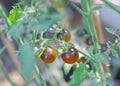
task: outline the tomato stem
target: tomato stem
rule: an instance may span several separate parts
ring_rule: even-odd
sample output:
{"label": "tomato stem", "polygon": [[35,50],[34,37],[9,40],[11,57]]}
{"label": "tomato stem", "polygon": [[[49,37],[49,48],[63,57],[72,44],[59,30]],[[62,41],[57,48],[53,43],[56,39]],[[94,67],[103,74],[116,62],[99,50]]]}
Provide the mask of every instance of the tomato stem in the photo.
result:
{"label": "tomato stem", "polygon": [[8,74],[3,66],[2,62],[1,61],[0,59],[0,72],[2,72],[6,79],[10,82],[12,86],[17,86],[10,78]]}
{"label": "tomato stem", "polygon": [[8,27],[8,29],[10,29],[11,23],[8,18],[1,5],[0,3],[0,15],[3,19],[7,25]]}
{"label": "tomato stem", "polygon": [[106,0],[102,0],[107,6],[115,11],[120,14],[120,10],[117,6],[113,5],[110,1]]}
{"label": "tomato stem", "polygon": [[41,76],[39,72],[38,66],[36,64],[34,74],[39,83],[39,86],[46,86],[46,85]]}

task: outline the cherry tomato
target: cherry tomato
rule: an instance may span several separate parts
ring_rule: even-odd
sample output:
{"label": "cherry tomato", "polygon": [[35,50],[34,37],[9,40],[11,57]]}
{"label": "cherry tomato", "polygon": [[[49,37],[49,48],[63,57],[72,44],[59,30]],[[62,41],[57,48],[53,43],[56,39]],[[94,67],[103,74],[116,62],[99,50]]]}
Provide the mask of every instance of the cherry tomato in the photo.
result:
{"label": "cherry tomato", "polygon": [[78,51],[74,48],[72,47],[68,49],[70,50],[69,51],[62,54],[61,55],[62,59],[65,63],[72,64],[78,61],[79,55]]}
{"label": "cherry tomato", "polygon": [[52,38],[54,36],[55,32],[56,31],[52,28],[48,28],[50,29],[46,29],[48,30],[43,33],[43,38]]}
{"label": "cherry tomato", "polygon": [[101,50],[100,48],[101,52],[105,52],[107,49],[107,45],[105,44],[101,44]]}
{"label": "cherry tomato", "polygon": [[93,46],[94,45],[92,37],[88,37],[86,40],[86,44],[89,46]]}
{"label": "cherry tomato", "polygon": [[70,41],[71,37],[71,33],[67,30],[63,29],[65,30],[63,30],[57,34],[57,38],[61,40],[64,40],[66,42]]}
{"label": "cherry tomato", "polygon": [[57,55],[56,51],[52,48],[51,47],[47,47],[41,56],[41,59],[46,63],[51,63],[55,60]]}
{"label": "cherry tomato", "polygon": [[81,63],[81,62],[84,63],[88,60],[84,57],[82,57],[76,62]]}
{"label": "cherry tomato", "polygon": [[87,34],[86,30],[84,29],[82,30],[78,30],[76,34],[77,34],[78,37],[82,37]]}

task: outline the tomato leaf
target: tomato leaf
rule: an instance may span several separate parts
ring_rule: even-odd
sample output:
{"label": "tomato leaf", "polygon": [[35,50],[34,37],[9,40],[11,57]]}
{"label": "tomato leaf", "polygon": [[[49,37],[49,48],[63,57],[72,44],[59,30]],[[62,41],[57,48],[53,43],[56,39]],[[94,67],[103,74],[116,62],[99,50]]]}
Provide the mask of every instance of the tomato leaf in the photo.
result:
{"label": "tomato leaf", "polygon": [[30,44],[27,43],[19,47],[19,57],[18,58],[20,62],[23,76],[28,83],[32,78],[32,75],[34,74],[32,74],[34,70],[35,66],[35,62],[34,51],[32,47],[31,48]]}
{"label": "tomato leaf", "polygon": [[96,86],[103,86],[104,82],[103,84],[103,81],[101,81],[97,83]]}
{"label": "tomato leaf", "polygon": [[101,56],[106,59],[110,59],[110,57],[105,53],[101,53]]}
{"label": "tomato leaf", "polygon": [[10,19],[11,23],[15,23],[20,17],[22,15],[22,11],[20,7],[16,5],[20,4],[18,2],[14,7],[13,5],[13,9],[9,12],[9,21]]}
{"label": "tomato leaf", "polygon": [[40,15],[38,18],[38,20],[34,19],[33,19],[29,21],[29,24],[28,29],[29,27],[32,31],[34,29],[40,32],[42,32],[46,30],[51,27],[53,23],[57,22],[58,20],[62,19],[62,15],[61,15],[57,13],[56,14],[48,15],[49,16],[44,15]]}
{"label": "tomato leaf", "polygon": [[97,53],[99,54],[96,54],[92,56],[94,61],[100,63],[104,63],[103,58],[101,55],[102,54]]}
{"label": "tomato leaf", "polygon": [[116,33],[115,29],[109,28],[105,28],[105,30],[109,33],[113,35],[116,35]]}
{"label": "tomato leaf", "polygon": [[111,51],[112,55],[116,57],[117,59],[119,57],[118,52],[117,50],[113,49],[111,49]]}
{"label": "tomato leaf", "polygon": [[87,75],[87,69],[85,64],[80,64],[79,66],[74,73],[71,81],[69,86],[79,86],[83,81]]}
{"label": "tomato leaf", "polygon": [[64,71],[66,75],[68,74],[72,66],[73,65],[68,64],[64,64]]}
{"label": "tomato leaf", "polygon": [[8,33],[8,35],[15,39],[19,38],[24,32],[24,27],[22,23],[23,22],[16,22],[18,23],[14,23]]}

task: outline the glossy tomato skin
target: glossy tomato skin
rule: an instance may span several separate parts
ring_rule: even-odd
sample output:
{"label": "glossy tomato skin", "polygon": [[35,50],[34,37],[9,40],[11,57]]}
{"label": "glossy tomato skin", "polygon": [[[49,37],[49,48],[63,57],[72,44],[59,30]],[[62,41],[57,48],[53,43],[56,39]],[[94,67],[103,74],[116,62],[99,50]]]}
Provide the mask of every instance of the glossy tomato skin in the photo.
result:
{"label": "glossy tomato skin", "polygon": [[93,46],[94,45],[92,37],[88,37],[86,40],[86,45],[91,46]]}
{"label": "glossy tomato skin", "polygon": [[107,51],[107,47],[108,48],[106,44],[100,44],[101,46],[101,50],[100,48],[101,52],[103,52]]}
{"label": "glossy tomato skin", "polygon": [[69,51],[62,54],[61,55],[62,60],[66,63],[71,64],[72,64],[78,61],[79,55],[78,51],[74,48],[73,47],[69,49]]}
{"label": "glossy tomato skin", "polygon": [[61,40],[64,40],[66,42],[70,41],[71,37],[71,33],[67,30],[63,29],[65,30],[63,30],[58,33],[57,34],[57,38]]}
{"label": "glossy tomato skin", "polygon": [[43,61],[43,62],[47,63],[51,63],[55,60],[57,55],[56,51],[52,48],[51,47],[47,47],[41,56],[41,58]]}
{"label": "glossy tomato skin", "polygon": [[82,37],[87,34],[86,30],[84,29],[82,30],[78,30],[76,34],[77,34],[77,36],[81,38]]}
{"label": "glossy tomato skin", "polygon": [[48,28],[50,29],[46,29],[48,30],[43,33],[43,38],[52,38],[53,37],[55,33],[55,29],[51,28]]}

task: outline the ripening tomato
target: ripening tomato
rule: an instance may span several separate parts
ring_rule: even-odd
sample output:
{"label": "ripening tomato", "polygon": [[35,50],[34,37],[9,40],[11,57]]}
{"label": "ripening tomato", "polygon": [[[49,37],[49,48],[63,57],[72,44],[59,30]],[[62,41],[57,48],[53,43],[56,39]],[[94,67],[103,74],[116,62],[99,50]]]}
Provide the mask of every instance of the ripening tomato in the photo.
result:
{"label": "ripening tomato", "polygon": [[60,31],[57,35],[57,38],[61,40],[64,40],[66,42],[70,41],[71,37],[71,33],[67,30],[63,29],[65,30]]}
{"label": "ripening tomato", "polygon": [[78,51],[74,48],[72,47],[68,49],[70,50],[69,51],[62,54],[61,55],[62,60],[66,63],[71,64],[72,64],[78,61],[79,55]]}
{"label": "ripening tomato", "polygon": [[86,40],[86,44],[89,46],[93,46],[94,45],[92,37],[88,37]]}
{"label": "ripening tomato", "polygon": [[55,33],[55,29],[51,28],[48,28],[50,29],[46,29],[48,30],[43,33],[43,38],[52,38],[53,37]]}
{"label": "ripening tomato", "polygon": [[84,63],[88,60],[84,57],[82,57],[76,62],[81,63],[81,62]]}
{"label": "ripening tomato", "polygon": [[108,48],[106,44],[100,44],[101,46],[100,50],[102,51],[100,52],[104,52],[107,51],[107,47]]}
{"label": "ripening tomato", "polygon": [[84,29],[80,30],[79,29],[76,33],[78,37],[82,37],[87,34],[86,30]]}
{"label": "ripening tomato", "polygon": [[56,51],[52,48],[51,47],[47,47],[41,56],[41,59],[46,63],[51,63],[55,60],[57,55]]}

